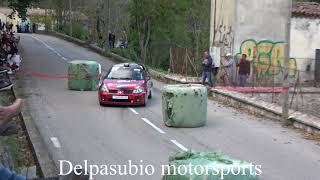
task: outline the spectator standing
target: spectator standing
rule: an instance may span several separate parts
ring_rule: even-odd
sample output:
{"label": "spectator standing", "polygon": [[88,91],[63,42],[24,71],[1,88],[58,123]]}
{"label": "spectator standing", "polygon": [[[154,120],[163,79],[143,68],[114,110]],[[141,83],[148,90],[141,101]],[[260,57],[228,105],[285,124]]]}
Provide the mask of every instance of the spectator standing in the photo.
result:
{"label": "spectator standing", "polygon": [[6,22],[5,26],[5,30],[8,31],[9,31],[9,22]]}
{"label": "spectator standing", "polygon": [[21,30],[19,25],[17,23],[16,27],[17,29],[17,33],[21,33]]}
{"label": "spectator standing", "polygon": [[207,51],[205,52],[204,53],[204,59],[202,63],[203,70],[202,77],[202,84],[205,85],[206,80],[208,80],[208,84],[211,88],[212,87],[214,83],[213,84],[212,77],[212,67],[214,66],[213,64],[213,60]]}
{"label": "spectator standing", "polygon": [[108,37],[109,45],[109,49],[113,49],[115,46],[115,33],[110,31],[109,30]]}
{"label": "spectator standing", "polygon": [[229,85],[232,85],[233,81],[234,68],[235,62],[233,58],[232,59],[232,55],[231,53],[227,53],[225,57],[225,59],[222,64],[223,64],[225,80],[228,82],[225,82]]}
{"label": "spectator standing", "polygon": [[241,87],[245,87],[247,84],[247,79],[249,78],[251,69],[250,65],[250,61],[248,60],[247,59],[247,55],[245,54],[243,54],[241,59],[240,60],[239,64],[237,65],[239,68],[239,86]]}
{"label": "spectator standing", "polygon": [[121,39],[121,46],[119,47],[123,48],[127,48],[127,36],[126,31],[123,31]]}
{"label": "spectator standing", "polygon": [[109,49],[112,49],[112,33],[110,30],[108,33],[108,45]]}
{"label": "spectator standing", "polygon": [[32,32],[35,33],[36,33],[36,30],[37,26],[34,22],[32,25]]}
{"label": "spectator standing", "polygon": [[9,27],[9,31],[12,32],[13,30],[13,25],[14,27],[13,23],[10,23]]}
{"label": "spectator standing", "polygon": [[27,23],[25,27],[25,32],[28,33],[29,33],[30,25],[30,23]]}
{"label": "spectator standing", "polygon": [[114,32],[112,32],[111,36],[112,44],[112,48],[115,48],[115,43],[116,37]]}

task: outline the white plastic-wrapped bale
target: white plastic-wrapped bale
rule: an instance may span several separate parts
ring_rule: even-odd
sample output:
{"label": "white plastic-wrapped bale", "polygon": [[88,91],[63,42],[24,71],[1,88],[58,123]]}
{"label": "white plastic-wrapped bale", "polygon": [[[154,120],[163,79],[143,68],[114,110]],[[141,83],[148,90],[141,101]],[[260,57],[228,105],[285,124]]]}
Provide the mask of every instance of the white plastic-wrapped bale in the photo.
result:
{"label": "white plastic-wrapped bale", "polygon": [[162,93],[162,106],[163,118],[165,125],[170,127],[187,128],[191,128],[200,127],[205,125],[207,120],[207,90],[205,86],[199,85],[195,85],[179,84],[177,85],[168,85],[163,88]]}

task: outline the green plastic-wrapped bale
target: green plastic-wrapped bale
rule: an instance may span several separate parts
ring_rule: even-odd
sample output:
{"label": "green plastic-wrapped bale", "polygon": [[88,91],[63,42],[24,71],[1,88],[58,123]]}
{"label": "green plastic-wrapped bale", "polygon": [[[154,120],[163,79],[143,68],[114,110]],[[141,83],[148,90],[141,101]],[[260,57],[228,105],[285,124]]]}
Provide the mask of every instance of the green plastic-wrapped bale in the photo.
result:
{"label": "green plastic-wrapped bale", "polygon": [[180,84],[178,85],[168,85],[163,88],[162,95],[162,106],[163,118],[165,125],[170,127],[187,128],[191,128],[200,127],[205,125],[207,120],[207,91],[206,87],[199,85],[194,85]]}
{"label": "green plastic-wrapped bale", "polygon": [[98,89],[99,77],[100,72],[101,74],[101,65],[94,61],[75,60],[68,63],[68,76],[69,74],[68,83],[68,88],[71,90],[92,91],[94,91]]}
{"label": "green plastic-wrapped bale", "polygon": [[230,158],[220,153],[211,152],[180,152],[175,155],[170,157],[169,161],[170,161],[169,165],[165,173],[164,180],[218,180],[222,179],[227,180],[258,180],[258,176],[259,170],[252,164],[244,161],[236,160]]}

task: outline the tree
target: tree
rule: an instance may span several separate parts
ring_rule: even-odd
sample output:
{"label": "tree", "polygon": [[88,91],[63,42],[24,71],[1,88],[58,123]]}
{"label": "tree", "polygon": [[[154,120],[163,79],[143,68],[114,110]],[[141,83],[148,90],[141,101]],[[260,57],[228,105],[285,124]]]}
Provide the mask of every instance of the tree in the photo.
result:
{"label": "tree", "polygon": [[169,66],[170,54],[170,48],[181,48],[194,49],[196,58],[198,58],[199,51],[203,50],[208,48],[209,34],[210,0],[195,0],[191,1],[171,0],[130,0],[130,19],[129,46],[134,49],[136,53],[140,56],[140,60],[144,63],[152,66],[166,70]]}
{"label": "tree", "polygon": [[27,8],[31,7],[32,4],[38,2],[38,0],[7,0],[8,2],[8,7],[12,9],[13,11],[11,15],[9,16],[11,16],[17,12],[19,17],[23,19],[23,20],[26,19],[27,13]]}
{"label": "tree", "polygon": [[143,63],[146,63],[148,46],[150,42],[151,34],[151,27],[153,22],[156,15],[155,4],[156,0],[131,0],[129,5],[130,9],[130,15],[132,20],[131,23],[131,34],[132,34],[138,37],[139,50],[139,54],[141,59]]}
{"label": "tree", "polygon": [[[192,60],[197,60],[200,52],[208,49],[210,16],[210,0],[135,0],[72,0],[72,12],[73,36],[79,38],[76,34],[84,34],[82,33],[75,33],[74,31],[85,32],[84,40],[102,47],[107,39],[109,30],[115,32],[117,40],[123,36],[124,29],[128,38],[128,49],[113,49],[112,51],[128,58],[138,61],[156,68],[160,68],[164,70],[168,70],[170,62],[170,48],[178,48],[187,49],[193,51]],[[43,1],[51,1],[51,13],[55,30],[68,34],[70,21],[68,20],[69,8],[66,0],[44,0],[39,4],[47,4]]]}
{"label": "tree", "polygon": [[67,1],[63,0],[50,0],[50,7],[55,11],[52,14],[57,23],[55,28],[59,31],[62,31],[66,22],[66,17],[67,5]]}

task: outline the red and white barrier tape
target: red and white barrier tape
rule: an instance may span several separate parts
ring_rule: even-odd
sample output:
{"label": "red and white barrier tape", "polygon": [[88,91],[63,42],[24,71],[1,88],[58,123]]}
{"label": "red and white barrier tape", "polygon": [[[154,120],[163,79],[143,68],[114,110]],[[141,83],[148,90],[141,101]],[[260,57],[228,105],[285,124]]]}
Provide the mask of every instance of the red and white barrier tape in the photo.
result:
{"label": "red and white barrier tape", "polygon": [[40,78],[51,79],[64,79],[78,77],[99,77],[101,76],[100,72],[99,74],[76,74],[60,75],[50,75],[39,73],[34,73],[21,70],[20,70],[16,73],[19,75],[23,75],[36,77]]}
{"label": "red and white barrier tape", "polygon": [[[267,92],[282,91],[286,91],[290,89],[287,87],[211,87],[207,86],[207,88],[217,90],[233,91],[240,92]],[[77,74],[59,75],[50,75],[39,73],[34,73],[20,70],[20,71],[17,72],[17,74],[31,76],[40,78],[51,79],[64,79],[78,77],[95,77],[95,76],[99,77],[101,76],[101,72],[100,74]]]}

